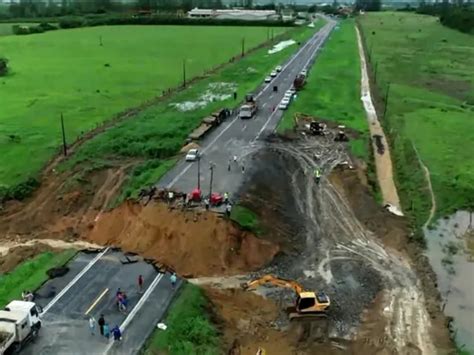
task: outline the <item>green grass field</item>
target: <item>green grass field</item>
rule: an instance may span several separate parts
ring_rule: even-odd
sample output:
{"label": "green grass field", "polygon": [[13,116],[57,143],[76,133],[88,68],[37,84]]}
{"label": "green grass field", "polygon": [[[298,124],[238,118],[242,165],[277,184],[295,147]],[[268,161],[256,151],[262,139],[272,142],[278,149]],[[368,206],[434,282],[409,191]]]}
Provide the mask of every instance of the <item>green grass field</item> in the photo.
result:
{"label": "green grass field", "polygon": [[258,235],[262,234],[263,232],[262,226],[260,225],[258,217],[254,212],[243,206],[237,205],[232,208],[232,210],[230,218],[237,223],[244,229],[252,232]]}
{"label": "green grass field", "polygon": [[39,255],[34,258],[24,262],[18,266],[10,273],[4,275],[0,275],[0,308],[2,308],[12,300],[16,299],[20,300],[22,291],[26,290],[30,291],[34,291],[44,283],[48,278],[46,273],[50,268],[61,266],[68,262],[75,254],[76,250],[67,250],[60,253],[45,252]]}
{"label": "green grass field", "polygon": [[298,93],[297,99],[292,102],[279,125],[278,130],[282,132],[293,127],[295,113],[303,113],[338,122],[361,132],[361,138],[351,142],[353,152],[358,156],[364,158],[368,157],[367,146],[368,127],[364,110],[360,98],[360,65],[354,23],[353,19],[342,22],[334,31],[316,61],[309,74],[306,85],[302,91]]}
{"label": "green grass field", "polygon": [[[177,85],[182,82],[182,66],[185,59],[187,77],[190,78],[229,60],[233,56],[241,54],[242,37],[248,50],[267,40],[268,27],[144,26],[112,26],[53,31],[42,34],[23,36],[5,36],[0,38],[0,56],[8,57],[11,74],[0,79],[0,95],[2,99],[0,115],[0,186],[12,186],[37,173],[52,156],[58,152],[61,140],[59,118],[64,113],[68,141],[72,142],[76,137],[110,118],[115,114],[161,94],[163,90]],[[284,32],[286,28],[274,28],[275,35]],[[103,46],[98,45],[101,36]]]}
{"label": "green grass field", "polygon": [[413,148],[415,146],[421,158],[429,169],[437,203],[437,215],[441,216],[462,208],[474,208],[474,160],[471,155],[474,150],[474,66],[474,37],[442,26],[435,17],[425,16],[407,13],[392,13],[383,12],[366,14],[361,19],[367,43],[367,48],[372,54],[372,64],[377,66],[378,86],[384,90],[390,81],[391,85],[387,119],[383,124],[391,137],[397,174],[397,184],[401,192],[404,210],[410,212],[415,217],[417,225],[424,223],[429,213],[430,201],[422,171],[418,167],[416,154]]}
{"label": "green grass field", "polygon": [[[70,159],[62,165],[61,169],[68,169],[81,166],[85,169],[80,175],[90,170],[109,164],[113,164],[116,159],[120,161],[134,159],[142,161],[140,165],[134,168],[125,184],[121,199],[136,195],[140,188],[155,182],[165,169],[162,164],[171,165],[169,159],[175,156],[181,148],[188,134],[199,124],[201,120],[212,112],[223,107],[232,107],[238,104],[231,96],[223,101],[214,100],[204,106],[183,112],[176,108],[175,103],[199,102],[206,91],[210,91],[215,94],[232,93],[235,89],[238,94],[238,100],[242,100],[243,96],[257,87],[268,73],[298,48],[296,44],[270,56],[266,47],[261,49],[230,66],[225,67],[213,75],[193,85],[186,90],[178,93],[172,97],[141,112],[132,119],[121,122],[112,128],[88,141],[80,147]],[[317,29],[303,28],[287,35],[298,41],[304,41]],[[224,88],[215,89],[214,86],[220,83]],[[232,90],[228,90],[228,85],[232,86]]]}
{"label": "green grass field", "polygon": [[208,316],[206,310],[208,306],[208,301],[198,287],[188,283],[186,283],[177,298],[172,305],[164,322],[168,327],[166,331],[156,329],[148,341],[143,350],[144,354],[149,355],[161,353],[172,355],[197,354],[203,354],[210,355],[223,353],[219,349],[219,340],[218,333]]}

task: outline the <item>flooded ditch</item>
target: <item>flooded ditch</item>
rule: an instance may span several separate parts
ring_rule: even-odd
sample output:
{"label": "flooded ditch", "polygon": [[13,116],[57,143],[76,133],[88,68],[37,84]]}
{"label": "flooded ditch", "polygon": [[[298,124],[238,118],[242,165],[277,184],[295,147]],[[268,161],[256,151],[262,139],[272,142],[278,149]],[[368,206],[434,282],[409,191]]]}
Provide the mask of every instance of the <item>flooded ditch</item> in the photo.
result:
{"label": "flooded ditch", "polygon": [[428,228],[424,231],[428,246],[427,255],[438,279],[438,287],[443,300],[442,307],[446,315],[453,317],[452,328],[457,343],[461,349],[474,353],[474,214],[466,211],[459,211],[454,214],[437,222],[433,228]]}

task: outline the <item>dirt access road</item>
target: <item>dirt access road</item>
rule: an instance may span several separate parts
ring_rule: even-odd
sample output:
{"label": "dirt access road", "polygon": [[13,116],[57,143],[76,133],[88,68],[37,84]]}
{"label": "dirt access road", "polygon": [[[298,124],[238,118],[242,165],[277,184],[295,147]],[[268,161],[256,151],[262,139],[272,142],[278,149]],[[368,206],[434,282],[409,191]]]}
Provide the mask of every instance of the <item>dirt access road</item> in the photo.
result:
{"label": "dirt access road", "polygon": [[[269,326],[280,331],[295,350],[310,354],[320,351],[327,353],[366,353],[421,354],[450,353],[451,345],[444,317],[439,309],[437,294],[425,294],[414,266],[407,253],[408,227],[403,218],[395,216],[376,204],[364,183],[365,174],[352,162],[345,143],[334,143],[335,131],[327,136],[318,138],[303,136],[295,140],[273,138],[265,142],[265,147],[252,156],[253,166],[246,186],[241,190],[241,203],[259,213],[267,232],[264,237],[281,244],[282,251],[271,265],[255,273],[233,277],[194,279],[196,283],[223,289],[236,288],[242,282],[268,273],[300,282],[307,290],[323,290],[333,299],[328,321],[324,325],[313,323],[295,326],[289,323],[285,314],[281,314]],[[256,292],[280,305],[290,305],[295,298],[292,292],[271,287],[262,287]],[[314,182],[312,172],[317,165],[325,172],[319,185]],[[250,338],[240,335],[244,342]]]}
{"label": "dirt access road", "polygon": [[[254,118],[246,120],[242,120],[235,116],[230,118],[204,140],[201,145],[203,156],[201,160],[201,184],[204,194],[208,193],[210,178],[209,163],[215,164],[213,190],[222,193],[226,191],[232,195],[238,191],[244,181],[245,174],[242,174],[242,167],[247,168],[252,164],[251,159],[252,152],[257,151],[262,145],[260,140],[274,130],[282,115],[282,111],[272,109],[278,106],[284,95],[285,91],[290,88],[296,75],[304,69],[309,68],[335,26],[336,22],[328,18],[327,24],[302,46],[296,54],[284,65],[282,70],[272,82],[260,89],[256,96],[260,110]],[[178,190],[189,192],[197,186],[197,162],[191,163],[182,161],[164,177],[158,184],[163,187],[172,187]],[[228,171],[229,160],[237,155],[237,163],[231,163],[231,172]],[[278,85],[278,92],[273,92],[273,85]]]}

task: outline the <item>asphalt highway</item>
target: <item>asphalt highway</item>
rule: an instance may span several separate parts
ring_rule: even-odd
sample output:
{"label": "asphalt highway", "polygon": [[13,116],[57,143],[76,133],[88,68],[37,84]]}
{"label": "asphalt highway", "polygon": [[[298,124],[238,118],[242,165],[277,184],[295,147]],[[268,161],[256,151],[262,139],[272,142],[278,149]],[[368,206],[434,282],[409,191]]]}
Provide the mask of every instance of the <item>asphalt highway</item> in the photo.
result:
{"label": "asphalt highway", "polygon": [[[212,191],[221,193],[228,192],[231,198],[245,181],[245,172],[250,168],[253,153],[262,145],[262,141],[266,136],[274,131],[283,113],[277,108],[285,93],[292,86],[295,76],[304,69],[309,70],[318,53],[336,24],[333,20],[328,19],[328,23],[310,38],[283,66],[283,70],[269,83],[264,85],[256,91],[256,95],[259,111],[253,118],[242,120],[235,115],[230,117],[207,136],[200,142],[202,157],[200,163],[200,186],[203,194],[207,195],[210,190],[211,174],[211,164],[213,167]],[[198,162],[187,162],[183,159],[159,181],[158,186],[170,188],[188,193],[198,186]],[[274,85],[278,86],[278,92],[273,91]],[[237,163],[233,161],[233,156],[237,156]]]}
{"label": "asphalt highway", "polygon": [[[107,250],[103,253],[97,254],[80,253],[68,265],[70,271],[62,277],[49,280],[38,292],[37,303],[44,309],[41,318],[43,324],[38,338],[23,350],[21,354],[137,354],[140,349],[166,311],[176,291],[171,286],[168,274],[159,274],[153,266],[138,258],[132,257],[138,262],[123,264],[126,260],[124,254],[118,251]],[[123,341],[115,343],[100,336],[97,328],[95,336],[90,334],[88,320],[91,315],[97,320],[103,314],[111,329],[116,325],[120,326],[123,332]],[[126,314],[119,312],[115,303],[115,296],[118,288],[125,292],[130,300]],[[145,280],[143,294],[138,291],[137,278],[141,274]]]}

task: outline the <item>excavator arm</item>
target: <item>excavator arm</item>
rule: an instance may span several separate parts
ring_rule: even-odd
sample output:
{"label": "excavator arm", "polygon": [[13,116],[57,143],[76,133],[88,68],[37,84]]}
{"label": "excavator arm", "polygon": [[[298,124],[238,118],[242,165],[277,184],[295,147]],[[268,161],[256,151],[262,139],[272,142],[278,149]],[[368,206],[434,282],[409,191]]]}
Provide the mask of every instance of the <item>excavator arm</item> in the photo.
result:
{"label": "excavator arm", "polygon": [[297,295],[301,294],[304,290],[302,286],[295,281],[278,278],[271,275],[265,275],[260,278],[249,282],[243,285],[244,289],[254,289],[262,285],[269,283],[277,287],[286,288],[294,290]]}

